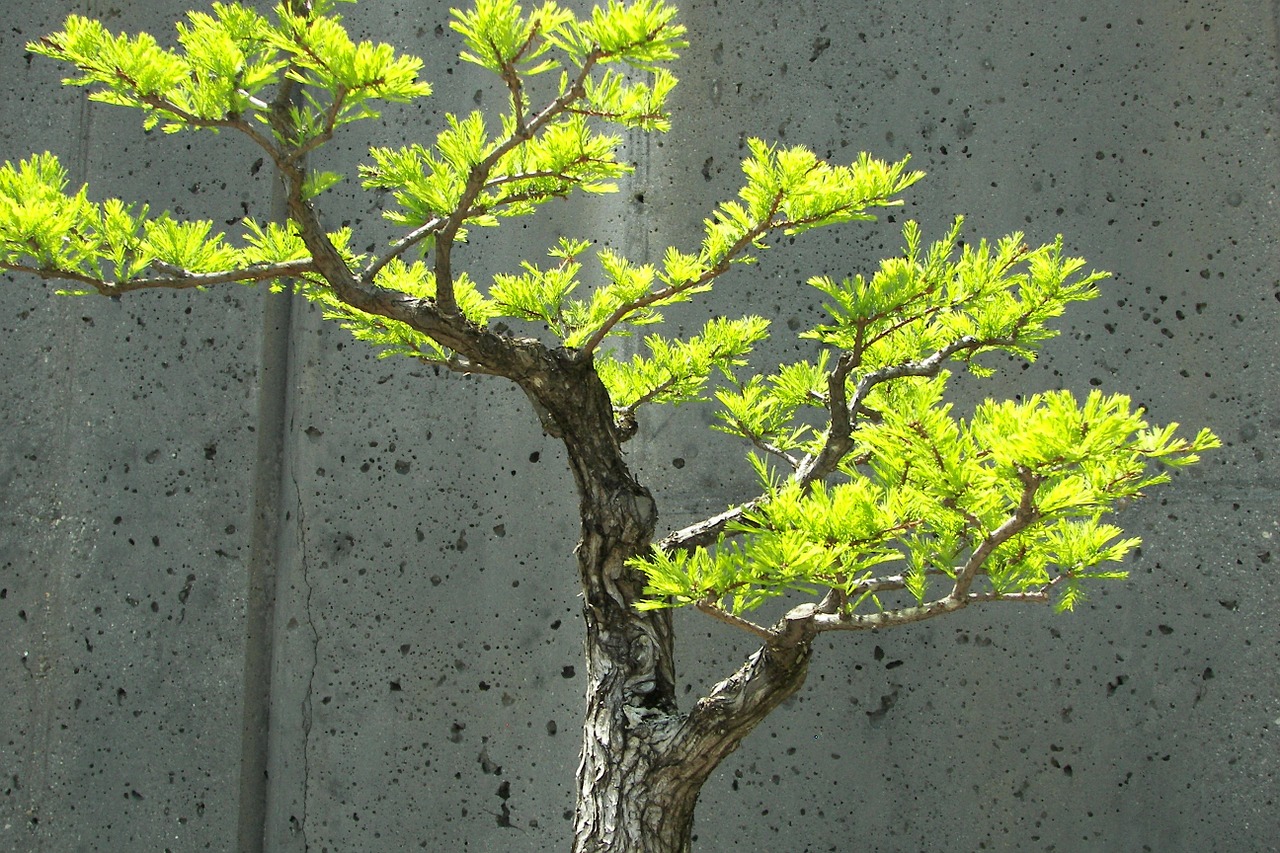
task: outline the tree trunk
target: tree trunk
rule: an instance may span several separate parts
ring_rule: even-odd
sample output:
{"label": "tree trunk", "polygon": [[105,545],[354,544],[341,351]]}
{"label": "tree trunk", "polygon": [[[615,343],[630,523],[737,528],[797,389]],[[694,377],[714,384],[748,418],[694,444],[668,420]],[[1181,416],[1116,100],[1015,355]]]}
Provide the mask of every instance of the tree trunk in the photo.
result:
{"label": "tree trunk", "polygon": [[694,810],[701,787],[713,770],[770,711],[801,687],[807,672],[811,636],[792,637],[784,646],[763,648],[685,715],[676,708],[673,633],[669,610],[637,611],[645,577],[627,566],[626,560],[651,548],[657,511],[649,491],[637,482],[625,463],[611,401],[590,364],[575,361],[570,353],[556,352],[553,368],[520,381],[549,430],[564,441],[580,497],[581,536],[576,553],[583,593],[587,692],[574,828],[573,853],[679,853],[690,850]]}
{"label": "tree trunk", "polygon": [[[615,697],[593,681],[589,686],[587,716],[584,725],[582,756],[578,772],[578,798],[575,821],[573,853],[687,853],[691,850],[694,813],[701,788],[720,762],[733,752],[762,719],[802,686],[808,669],[810,647],[807,641],[784,649],[762,648],[728,679],[720,683],[687,714],[645,714],[616,705]],[[594,656],[588,639],[588,662]]]}

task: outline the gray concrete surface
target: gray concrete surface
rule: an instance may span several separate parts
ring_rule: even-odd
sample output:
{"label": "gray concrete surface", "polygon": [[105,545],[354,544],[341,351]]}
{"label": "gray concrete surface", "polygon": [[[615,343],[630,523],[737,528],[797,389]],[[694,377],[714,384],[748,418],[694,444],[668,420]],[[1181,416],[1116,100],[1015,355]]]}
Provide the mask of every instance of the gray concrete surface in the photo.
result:
{"label": "gray concrete surface", "polygon": [[[962,211],[974,236],[1024,229],[1035,242],[1064,233],[1072,250],[1117,274],[1100,300],[1073,311],[1039,363],[960,390],[965,399],[1060,387],[1133,392],[1156,420],[1213,426],[1228,446],[1122,518],[1146,539],[1129,583],[1109,588],[1072,617],[1007,607],[823,644],[804,694],[774,715],[708,783],[699,809],[698,850],[1267,850],[1280,838],[1277,798],[1280,662],[1276,575],[1280,209],[1277,205],[1280,5],[1274,2],[873,2],[720,0],[684,4],[690,35],[671,135],[629,143],[639,170],[618,195],[557,206],[548,219],[478,242],[466,258],[479,276],[543,251],[557,234],[594,236],[637,257],[693,243],[705,212],[736,191],[744,135],[808,144],[831,158],[910,153],[930,175],[903,210],[935,232]],[[5,275],[0,294],[0,637],[0,850],[251,850],[258,837],[269,851],[535,851],[565,848],[582,684],[573,572],[574,502],[561,454],[510,388],[376,359],[309,308],[243,288],[70,301],[34,280]],[[105,17],[112,28],[170,33],[181,2],[6,3],[0,43],[0,156],[52,149],[94,190],[221,221],[271,213],[272,185],[249,148],[231,137],[143,135],[132,112],[91,105],[56,84],[63,70],[22,50],[73,10]],[[368,0],[344,10],[355,31],[424,55],[439,95],[345,136],[328,153],[333,167],[351,169],[367,147],[434,132],[444,112],[493,102],[494,87],[455,59],[444,3]],[[897,245],[895,222],[807,235],[736,275],[678,321],[751,310],[776,312],[778,335],[758,359],[764,367],[795,352],[786,323],[814,318],[805,278],[863,270]],[[751,486],[738,445],[706,430],[708,411],[650,412],[632,452],[673,527],[724,506]],[[682,615],[682,678],[692,698],[751,651],[746,636]],[[377,200],[337,191],[328,212],[379,240]]]}

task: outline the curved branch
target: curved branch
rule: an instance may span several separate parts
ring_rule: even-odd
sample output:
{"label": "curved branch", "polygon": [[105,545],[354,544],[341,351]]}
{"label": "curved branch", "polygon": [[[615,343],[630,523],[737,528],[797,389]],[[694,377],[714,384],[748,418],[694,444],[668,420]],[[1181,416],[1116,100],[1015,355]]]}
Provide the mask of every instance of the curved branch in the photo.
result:
{"label": "curved branch", "polygon": [[777,230],[787,230],[815,224],[845,211],[855,208],[865,209],[875,202],[865,200],[854,202],[801,219],[775,219],[786,196],[785,190],[779,190],[774,194],[767,212],[759,222],[747,231],[729,248],[718,262],[694,279],[665,287],[615,309],[579,350],[579,358],[589,358],[612,329],[632,313],[692,289],[705,285],[727,271],[733,260],[767,232]]}
{"label": "curved branch", "polygon": [[[791,610],[769,630],[724,611],[708,602],[697,602],[697,609],[758,636],[765,643],[736,672],[713,687],[682,720],[668,742],[677,745],[683,755],[707,756],[713,765],[733,750],[760,720],[799,689],[805,679],[814,639],[820,632],[870,630],[905,625],[948,614],[977,603],[998,602],[1047,604],[1052,583],[1031,592],[1003,593],[995,591],[969,592],[970,584],[995,549],[1034,522],[1038,516],[1032,500],[1040,479],[1031,471],[1020,472],[1024,490],[1017,509],[973,553],[957,573],[957,584],[948,595],[919,605],[863,614],[826,608],[820,603],[807,603]],[[864,581],[854,591],[862,593],[905,588],[904,579],[896,575]]]}
{"label": "curved branch", "polygon": [[730,522],[738,521],[747,513],[761,506],[767,498],[764,494],[703,520],[671,533],[655,544],[655,548],[667,554],[682,550],[689,550],[714,543]]}
{"label": "curved branch", "polygon": [[949,597],[958,600],[966,598],[973,581],[984,563],[998,547],[1028,527],[1039,518],[1039,511],[1034,503],[1034,496],[1042,480],[1041,476],[1026,468],[1020,466],[1018,472],[1023,488],[1018,507],[1013,514],[979,544],[956,574],[955,584]]}
{"label": "curved branch", "polygon": [[875,630],[912,624],[955,612],[973,604],[995,602],[1031,604],[1048,604],[1050,600],[1049,585],[1045,589],[1016,593],[1001,593],[994,591],[969,593],[957,598],[950,594],[923,604],[908,607],[887,609],[873,613],[859,614],[822,612],[817,605],[807,604],[791,610],[773,631],[780,638],[794,634],[804,637],[830,631],[852,631]]}
{"label": "curved branch", "polygon": [[680,721],[674,732],[664,739],[663,745],[670,755],[680,759],[664,763],[672,776],[687,775],[692,772],[709,774],[769,714],[802,687],[807,675],[812,649],[806,640],[787,647],[768,642],[760,648],[734,673],[714,686]]}
{"label": "curved branch", "polygon": [[873,630],[911,624],[954,612],[976,603],[1003,602],[1045,604],[1049,603],[1049,592],[1041,591],[1017,593],[980,592],[967,594],[960,598],[949,595],[920,605],[865,614],[834,614],[801,612],[799,608],[788,615],[785,619],[804,621],[812,632]]}
{"label": "curved branch", "polygon": [[[448,217],[436,216],[411,231],[403,237],[393,242],[388,252],[370,263],[361,274],[360,279],[365,284],[372,283],[377,274],[392,260],[401,256],[408,250],[433,234],[441,231],[449,221]],[[559,171],[542,170],[510,175],[488,181],[480,188],[483,193],[498,187],[524,180],[534,180],[542,178],[556,178],[571,184],[581,183],[580,179],[574,178]],[[545,193],[524,192],[508,195],[492,205],[471,206],[463,219],[490,212],[525,201],[542,201],[549,197],[563,195],[559,193]],[[576,164],[588,161],[584,158],[574,162]]]}
{"label": "curved branch", "polygon": [[325,112],[324,126],[322,131],[291,150],[286,157],[287,162],[300,162],[305,155],[332,140],[338,117],[348,92],[344,87],[339,86],[335,89],[333,101]]}
{"label": "curved branch", "polygon": [[[815,454],[808,454],[800,460],[791,479],[804,487],[833,474],[852,445],[851,436],[856,417],[864,411],[866,397],[876,385],[906,376],[931,377],[939,373],[947,359],[963,351],[1013,342],[1005,339],[981,339],[971,336],[964,336],[919,360],[880,368],[861,377],[846,407],[849,433],[845,434],[842,429],[830,430],[822,448]],[[688,550],[713,543],[730,522],[740,520],[745,513],[761,505],[767,496],[762,494],[735,507],[667,535],[655,546],[667,553],[682,550]],[[844,395],[842,381],[837,388],[831,388],[835,394]],[[840,424],[841,418],[833,417],[833,423]],[[839,361],[832,377],[841,369]]]}
{"label": "curved branch", "polygon": [[[951,613],[978,602],[1005,601],[1028,603],[1048,603],[1051,583],[1036,591],[1016,593],[1002,593],[998,591],[970,592],[972,584],[996,549],[1033,524],[1040,516],[1033,497],[1042,479],[1029,469],[1020,469],[1019,474],[1023,489],[1018,506],[1011,515],[976,547],[962,566],[956,570],[954,587],[946,596],[917,605],[890,609],[868,614],[854,614],[845,610],[826,612],[821,604],[806,603],[790,610],[772,631],[780,637],[810,638],[816,632],[836,630],[868,630],[909,624]],[[871,586],[861,592],[869,593],[893,587],[879,587],[874,580]]]}
{"label": "curved branch", "polygon": [[275,159],[280,153],[271,140],[256,130],[253,125],[241,118],[208,119],[199,117],[179,107],[171,101],[157,96],[139,96],[139,101],[155,109],[169,113],[178,119],[196,128],[231,129],[242,133]]}

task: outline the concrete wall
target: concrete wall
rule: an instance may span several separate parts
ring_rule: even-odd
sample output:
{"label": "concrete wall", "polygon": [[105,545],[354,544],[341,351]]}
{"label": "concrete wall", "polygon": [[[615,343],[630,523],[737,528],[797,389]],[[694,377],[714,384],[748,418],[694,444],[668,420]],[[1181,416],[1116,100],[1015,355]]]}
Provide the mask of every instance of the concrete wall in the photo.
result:
{"label": "concrete wall", "polygon": [[[1071,249],[1116,274],[1102,298],[1071,313],[1040,363],[961,390],[966,397],[1063,387],[1133,392],[1159,421],[1213,426],[1228,446],[1121,519],[1147,539],[1128,583],[1104,591],[1072,617],[1002,606],[889,633],[823,641],[806,691],[767,722],[706,786],[697,827],[699,850],[1261,850],[1279,838],[1280,633],[1277,628],[1277,317],[1280,313],[1278,3],[939,0],[927,3],[719,0],[684,4],[690,38],[670,136],[629,142],[639,170],[617,196],[557,206],[548,219],[477,243],[466,257],[478,277],[540,252],[559,234],[596,236],[638,258],[693,244],[706,211],[736,191],[744,135],[808,144],[833,159],[910,153],[930,175],[903,210],[935,233],[958,212],[977,236],[1022,229],[1036,242],[1065,232]],[[574,501],[561,453],[510,388],[377,359],[306,306],[241,288],[71,301],[30,278],[6,276],[0,292],[0,637],[0,850],[249,850],[265,832],[267,850],[563,850],[568,830],[582,682],[573,571]],[[271,214],[272,183],[249,147],[233,137],[143,135],[132,112],[92,105],[57,84],[63,70],[22,50],[73,10],[105,17],[112,28],[171,33],[178,0],[7,4],[0,40],[0,154],[8,160],[50,148],[92,189],[222,221]],[[354,31],[424,55],[439,95],[344,137],[328,153],[333,168],[352,168],[368,144],[430,137],[445,111],[497,103],[493,85],[459,62],[443,2],[368,0],[346,11]],[[796,351],[786,327],[815,317],[804,278],[863,270],[898,244],[896,222],[807,235],[723,283],[714,299],[681,317],[771,310],[780,318],[762,367]],[[751,485],[738,445],[704,429],[709,411],[650,412],[631,452],[673,527],[743,497]],[[691,697],[736,666],[752,643],[717,624],[682,615],[682,677]],[[337,191],[328,214],[379,239],[378,200]]]}

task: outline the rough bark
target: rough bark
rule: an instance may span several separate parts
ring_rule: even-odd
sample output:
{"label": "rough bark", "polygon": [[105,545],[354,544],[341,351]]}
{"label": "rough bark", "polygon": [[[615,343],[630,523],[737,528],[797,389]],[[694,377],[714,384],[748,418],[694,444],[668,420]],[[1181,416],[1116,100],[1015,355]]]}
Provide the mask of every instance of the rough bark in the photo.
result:
{"label": "rough bark", "polygon": [[615,707],[606,691],[589,691],[575,825],[573,853],[686,853],[691,850],[694,812],[702,786],[716,768],[767,715],[802,686],[808,669],[810,646],[805,642],[784,648],[763,647],[732,676],[720,684],[687,714],[639,714]]}
{"label": "rough bark", "polygon": [[690,850],[694,810],[701,787],[714,769],[768,713],[800,687],[807,672],[810,635],[798,633],[760,651],[684,715],[676,707],[672,626],[669,611],[637,611],[634,606],[643,594],[644,576],[625,565],[628,558],[651,548],[657,512],[649,491],[637,482],[625,463],[611,401],[590,363],[563,351],[552,351],[549,369],[536,371],[521,385],[545,412],[544,421],[564,441],[580,497],[581,535],[576,554],[583,593],[587,690],[582,752],[578,771],[573,850],[577,853],[673,853]]}

